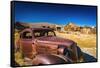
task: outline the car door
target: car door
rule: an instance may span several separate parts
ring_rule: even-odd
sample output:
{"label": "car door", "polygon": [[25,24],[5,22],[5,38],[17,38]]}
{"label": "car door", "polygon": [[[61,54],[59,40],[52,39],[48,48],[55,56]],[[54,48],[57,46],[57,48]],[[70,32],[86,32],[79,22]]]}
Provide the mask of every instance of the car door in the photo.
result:
{"label": "car door", "polygon": [[20,40],[21,45],[21,49],[24,56],[25,57],[32,58],[32,32],[30,31],[24,31],[21,35],[21,42]]}

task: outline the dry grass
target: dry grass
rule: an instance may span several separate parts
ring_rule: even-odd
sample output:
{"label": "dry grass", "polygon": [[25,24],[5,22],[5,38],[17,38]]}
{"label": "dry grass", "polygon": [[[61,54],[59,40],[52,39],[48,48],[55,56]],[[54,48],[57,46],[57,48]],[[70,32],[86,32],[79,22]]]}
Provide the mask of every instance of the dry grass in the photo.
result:
{"label": "dry grass", "polygon": [[21,66],[25,65],[25,63],[21,53],[20,52],[16,52],[15,55],[15,61]]}
{"label": "dry grass", "polygon": [[92,47],[96,47],[96,35],[91,34],[93,35],[85,34],[79,34],[75,35],[77,34],[72,34],[62,33],[56,32],[57,36],[64,38],[70,39],[76,42],[77,42],[78,45],[82,47],[87,47],[88,48]]}
{"label": "dry grass", "polygon": [[[25,65],[24,64],[24,60],[21,53],[17,51],[18,52],[15,52],[14,56],[15,54],[15,61],[21,66]],[[15,32],[14,36],[15,40],[15,43],[14,41],[15,45],[14,44],[15,48],[17,44],[16,44],[19,38],[20,37],[18,32]]]}

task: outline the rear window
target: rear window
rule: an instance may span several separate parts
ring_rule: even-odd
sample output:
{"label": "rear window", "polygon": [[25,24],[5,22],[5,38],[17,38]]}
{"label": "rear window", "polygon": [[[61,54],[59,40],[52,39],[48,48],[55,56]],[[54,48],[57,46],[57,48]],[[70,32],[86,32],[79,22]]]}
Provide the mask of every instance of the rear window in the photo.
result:
{"label": "rear window", "polygon": [[22,38],[25,39],[32,39],[32,35],[31,32],[27,31],[25,32],[23,32]]}
{"label": "rear window", "polygon": [[34,37],[38,37],[47,36],[55,36],[55,35],[54,31],[50,30],[45,30],[39,31],[41,30],[36,30],[33,32],[34,36]]}

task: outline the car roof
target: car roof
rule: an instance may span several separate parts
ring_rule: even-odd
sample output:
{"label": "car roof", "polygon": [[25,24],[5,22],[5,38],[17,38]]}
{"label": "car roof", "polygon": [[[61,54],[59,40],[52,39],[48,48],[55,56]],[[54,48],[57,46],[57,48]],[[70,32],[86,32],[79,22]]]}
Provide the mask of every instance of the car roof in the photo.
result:
{"label": "car roof", "polygon": [[51,28],[30,28],[33,30],[54,30]]}
{"label": "car roof", "polygon": [[36,31],[34,30],[38,31],[45,30],[43,31],[50,30],[55,30],[52,28],[27,28],[22,31],[20,32],[23,33],[25,31],[33,31],[31,30]]}
{"label": "car roof", "polygon": [[27,28],[24,30],[34,30],[32,31],[39,30],[55,30],[52,28]]}

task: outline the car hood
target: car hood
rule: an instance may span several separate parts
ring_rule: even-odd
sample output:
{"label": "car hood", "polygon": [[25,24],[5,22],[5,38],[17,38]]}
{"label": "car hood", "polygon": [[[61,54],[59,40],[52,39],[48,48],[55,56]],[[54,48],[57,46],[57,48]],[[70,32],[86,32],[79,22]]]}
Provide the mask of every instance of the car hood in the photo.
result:
{"label": "car hood", "polygon": [[54,44],[61,45],[65,45],[69,46],[75,43],[74,41],[67,39],[66,39],[59,37],[51,36],[53,37],[47,37],[43,36],[45,37],[40,37],[36,39],[38,43],[40,42],[41,43],[45,43]]}

